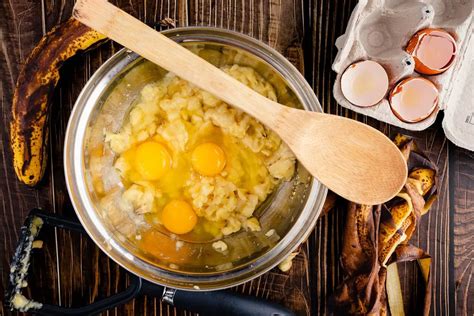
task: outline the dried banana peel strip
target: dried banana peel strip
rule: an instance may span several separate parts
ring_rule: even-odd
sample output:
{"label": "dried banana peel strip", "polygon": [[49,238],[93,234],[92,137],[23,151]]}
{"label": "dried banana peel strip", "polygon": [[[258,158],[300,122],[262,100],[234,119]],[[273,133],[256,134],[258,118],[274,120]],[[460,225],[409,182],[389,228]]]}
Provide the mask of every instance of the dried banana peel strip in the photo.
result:
{"label": "dried banana peel strip", "polygon": [[400,280],[397,263],[396,262],[387,266],[387,275],[386,288],[387,298],[390,310],[391,316],[405,316],[402,291],[401,288]]}
{"label": "dried banana peel strip", "polygon": [[386,291],[390,312],[392,316],[405,315],[399,276],[398,273],[397,262],[413,261],[416,260],[424,281],[425,291],[425,299],[422,310],[423,315],[429,315],[431,299],[431,283],[430,274],[431,258],[422,250],[416,247],[409,245],[403,245],[397,248],[397,257],[398,261],[394,262],[387,267],[387,274]]}
{"label": "dried banana peel strip", "polygon": [[[336,315],[387,315],[385,290],[386,270],[381,268],[378,259],[377,247],[378,241],[378,234],[373,233],[379,230],[381,206],[366,206],[350,203],[347,217],[341,261],[348,276],[345,280],[337,289],[331,303],[333,309]],[[353,218],[365,219],[367,225],[363,225]],[[363,259],[357,259],[357,257],[363,254]],[[349,243],[347,238],[352,238]]]}
{"label": "dried banana peel strip", "polygon": [[343,247],[341,257],[341,263],[348,275],[351,275],[355,273],[360,273],[360,271],[370,271],[372,265],[371,261],[373,261],[375,240],[374,231],[373,207],[366,205],[359,205],[354,203],[350,203],[347,214],[347,219],[346,226],[344,230],[344,240]]}
{"label": "dried banana peel strip", "polygon": [[21,182],[31,186],[36,185],[41,179],[45,170],[47,159],[47,150],[49,134],[48,125],[49,109],[54,89],[60,77],[59,70],[64,61],[75,55],[79,51],[84,50],[106,37],[71,18],[64,23],[54,28],[44,36],[30,54],[22,68],[18,78],[13,98],[12,109],[12,120],[10,124],[10,143],[13,153],[13,162],[16,175]]}
{"label": "dried banana peel strip", "polygon": [[392,254],[398,245],[407,239],[406,231],[413,223],[411,218],[409,218],[413,211],[413,206],[411,198],[407,193],[400,193],[396,195],[406,201],[405,202],[395,206],[388,210],[389,214],[383,217],[380,225],[380,229],[379,233],[380,237],[379,250],[379,260],[384,267]]}

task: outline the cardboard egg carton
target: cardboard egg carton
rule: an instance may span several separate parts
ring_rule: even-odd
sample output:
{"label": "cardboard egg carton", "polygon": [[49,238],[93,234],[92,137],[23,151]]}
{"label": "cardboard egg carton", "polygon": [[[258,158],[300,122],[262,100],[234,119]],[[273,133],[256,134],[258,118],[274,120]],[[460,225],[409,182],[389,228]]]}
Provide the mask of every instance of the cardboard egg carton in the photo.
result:
{"label": "cardboard egg carton", "polygon": [[[333,91],[337,103],[354,111],[409,130],[423,130],[433,124],[440,110],[444,111],[443,127],[448,138],[457,145],[474,151],[474,100],[473,96],[474,84],[474,75],[473,0],[360,0],[352,13],[345,33],[336,40],[338,53],[331,68],[338,74]],[[340,82],[341,75],[349,65],[362,60],[375,60],[384,67],[389,77],[389,92],[402,78],[422,76],[432,81],[439,88],[439,110],[435,110],[427,119],[416,123],[407,123],[400,120],[393,114],[386,96],[382,101],[371,107],[359,107],[352,104],[342,94]],[[414,71],[415,63],[412,56],[404,51],[409,40],[416,32],[426,28],[440,28],[446,30],[456,39],[457,53],[453,65],[443,73],[431,76],[421,75]]]}

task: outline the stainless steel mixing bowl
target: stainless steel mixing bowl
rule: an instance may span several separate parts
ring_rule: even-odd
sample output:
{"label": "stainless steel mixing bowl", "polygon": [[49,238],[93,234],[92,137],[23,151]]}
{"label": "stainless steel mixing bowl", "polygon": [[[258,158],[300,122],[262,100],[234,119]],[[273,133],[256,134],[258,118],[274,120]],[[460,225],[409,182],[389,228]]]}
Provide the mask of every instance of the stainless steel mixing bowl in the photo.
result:
{"label": "stainless steel mixing bowl", "polygon": [[[278,264],[305,240],[313,229],[324,202],[327,189],[310,175],[301,165],[297,164],[297,171],[292,180],[281,185],[256,211],[262,227],[260,232],[241,231],[223,239],[230,248],[224,256],[212,248],[212,241],[200,242],[182,241],[183,247],[188,247],[192,260],[177,263],[145,253],[121,233],[121,226],[132,223],[114,223],[107,212],[100,207],[101,197],[92,189],[89,165],[89,150],[104,142],[104,131],[117,131],[121,126],[125,116],[143,86],[160,78],[167,72],[124,48],[103,64],[89,80],[77,100],[69,121],[65,142],[64,161],[67,187],[75,210],[85,229],[98,246],[114,260],[126,269],[150,281],[171,287],[192,290],[211,290],[229,287],[245,282],[262,274]],[[188,48],[203,47],[202,57],[219,66],[235,63],[252,67],[273,84],[279,94],[279,102],[313,111],[322,111],[319,103],[312,90],[303,77],[282,55],[260,42],[249,37],[236,33],[213,28],[194,27],[169,30],[163,33]],[[163,234],[163,242],[175,242],[177,237]]]}

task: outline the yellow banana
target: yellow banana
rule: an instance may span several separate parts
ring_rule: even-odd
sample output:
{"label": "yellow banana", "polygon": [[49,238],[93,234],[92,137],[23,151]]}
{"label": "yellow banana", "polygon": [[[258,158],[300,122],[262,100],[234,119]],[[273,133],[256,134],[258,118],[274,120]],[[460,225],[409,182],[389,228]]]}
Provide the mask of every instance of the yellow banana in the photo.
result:
{"label": "yellow banana", "polygon": [[101,40],[105,39],[105,36],[87,27],[73,18],[54,28],[41,39],[37,46],[33,49],[22,68],[18,78],[13,98],[12,109],[12,120],[10,124],[10,145],[12,149],[14,169],[19,180],[27,185],[34,186],[41,180],[45,170],[47,159],[47,148],[49,135],[48,124],[49,109],[54,89],[60,77],[59,70],[64,61],[75,55],[79,51],[84,50]]}

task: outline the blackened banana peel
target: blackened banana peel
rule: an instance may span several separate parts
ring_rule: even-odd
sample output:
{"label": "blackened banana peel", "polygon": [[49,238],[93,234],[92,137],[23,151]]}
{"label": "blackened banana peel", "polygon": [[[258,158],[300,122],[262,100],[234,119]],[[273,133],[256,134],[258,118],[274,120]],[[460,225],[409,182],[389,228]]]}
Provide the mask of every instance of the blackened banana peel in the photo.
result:
{"label": "blackened banana peel", "polygon": [[14,93],[12,107],[12,120],[10,124],[10,145],[12,149],[14,169],[17,176],[20,181],[30,186],[34,186],[40,181],[44,174],[47,162],[49,132],[48,125],[49,110],[54,90],[60,78],[59,70],[63,63],[78,52],[86,49],[96,43],[107,38],[72,18],[54,28],[41,39],[37,46],[33,49],[22,68],[19,75]]}
{"label": "blackened banana peel", "polygon": [[[393,275],[388,273],[387,266],[393,263],[417,260],[424,277],[426,289],[424,301],[419,314],[428,315],[431,298],[431,291],[429,267],[429,257],[423,250],[408,244],[421,216],[426,213],[436,197],[437,185],[437,167],[426,157],[417,151],[413,140],[398,134],[395,142],[407,160],[409,175],[405,186],[395,198],[385,204],[376,206],[360,205],[349,202],[341,258],[341,262],[345,276],[343,283],[337,289],[332,300],[334,312],[339,315],[387,315],[396,310],[390,303],[390,297],[395,291]],[[398,305],[398,310],[404,309]]]}

